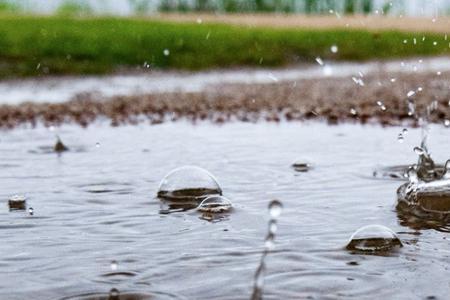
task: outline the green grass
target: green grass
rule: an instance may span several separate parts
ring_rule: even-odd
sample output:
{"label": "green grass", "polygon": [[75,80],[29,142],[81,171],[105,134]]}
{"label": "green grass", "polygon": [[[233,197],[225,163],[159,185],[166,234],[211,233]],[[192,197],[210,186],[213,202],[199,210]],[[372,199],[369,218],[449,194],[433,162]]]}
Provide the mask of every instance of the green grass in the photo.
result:
{"label": "green grass", "polygon": [[[99,74],[111,72],[123,68],[139,68],[146,62],[155,68],[190,69],[201,69],[240,66],[280,66],[303,61],[313,62],[318,55],[324,59],[343,60],[361,60],[395,58],[412,56],[449,54],[449,41],[444,41],[444,34],[425,34],[426,38],[422,43],[422,34],[406,33],[390,31],[376,33],[360,30],[324,30],[249,28],[228,25],[208,24],[179,24],[139,19],[109,18],[85,18],[14,16],[2,15],[0,19],[0,77],[16,77],[43,74]],[[330,48],[333,44],[338,45],[339,51],[335,54],[331,53]],[[413,45],[412,37],[417,37],[417,45]],[[170,55],[164,56],[164,49],[169,49]],[[403,44],[404,39],[408,39],[408,44]],[[434,41],[438,42],[436,46],[432,45]]]}

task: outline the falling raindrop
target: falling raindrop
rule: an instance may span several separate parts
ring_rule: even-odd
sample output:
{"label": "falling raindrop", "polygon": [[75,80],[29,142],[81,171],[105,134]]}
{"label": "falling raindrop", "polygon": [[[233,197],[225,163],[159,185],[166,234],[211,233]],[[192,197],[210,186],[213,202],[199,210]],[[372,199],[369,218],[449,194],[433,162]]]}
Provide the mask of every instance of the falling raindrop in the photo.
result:
{"label": "falling raindrop", "polygon": [[411,90],[407,93],[407,96],[408,98],[413,96],[417,93],[415,91]]}
{"label": "falling raindrop", "polygon": [[396,82],[396,78],[392,78],[389,80],[393,83]]}
{"label": "falling raindrop", "polygon": [[333,74],[333,70],[331,66],[327,65],[325,65],[323,69],[323,72],[326,77],[327,75],[327,77],[332,75]]}
{"label": "falling raindrop", "polygon": [[332,53],[337,53],[338,51],[338,46],[334,45],[332,45],[330,49]]}
{"label": "falling raindrop", "polygon": [[397,138],[397,139],[399,143],[403,143],[404,141],[404,135],[401,133],[400,132]]}
{"label": "falling raindrop", "polygon": [[435,73],[439,76],[442,74],[441,71],[437,71],[439,72]]}
{"label": "falling raindrop", "polygon": [[163,53],[165,57],[166,56],[169,56],[170,54],[170,53],[169,49],[164,49]]}
{"label": "falling raindrop", "polygon": [[404,134],[408,133],[408,129],[407,128],[403,128],[402,133]]}
{"label": "falling raindrop", "polygon": [[450,120],[446,119],[445,121],[444,119],[444,123],[445,127],[450,127]]}
{"label": "falling raindrop", "polygon": [[102,145],[98,142],[96,142],[95,147],[98,148]]}
{"label": "falling raindrop", "polygon": [[271,251],[274,247],[275,233],[277,230],[277,220],[280,215],[282,211],[282,203],[277,200],[272,200],[269,205],[269,211],[271,218],[269,222],[269,229],[266,237],[264,243],[264,250],[261,257],[260,263],[256,271],[254,278],[254,285],[251,300],[260,300],[262,299],[264,283],[264,278],[266,269],[266,265],[265,261],[267,256]]}
{"label": "falling raindrop", "polygon": [[318,64],[322,66],[324,65],[324,64],[323,60],[319,57],[316,57],[315,59]]}
{"label": "falling raindrop", "polygon": [[435,47],[437,45],[437,41],[434,41],[433,44]]}
{"label": "falling raindrop", "polygon": [[118,262],[116,260],[112,260],[114,261],[111,261],[110,267],[112,271],[116,271],[118,268]]}
{"label": "falling raindrop", "polygon": [[418,87],[417,91],[419,92],[423,91],[423,88],[422,87]]}
{"label": "falling raindrop", "polygon": [[358,253],[365,253],[372,254],[383,253],[394,250],[403,246],[400,240],[394,232],[388,228],[384,226],[378,225],[370,225],[361,228],[354,233],[351,237],[349,242],[346,246],[347,250],[354,251]]}
{"label": "falling raindrop", "polygon": [[407,40],[406,39],[402,41],[404,42],[402,43],[407,44]]}
{"label": "falling raindrop", "polygon": [[34,215],[34,210],[31,206],[28,210],[29,214],[30,215]]}
{"label": "falling raindrop", "polygon": [[350,114],[354,116],[358,115],[357,114],[357,112],[355,108],[351,108],[350,110]]}
{"label": "falling raindrop", "polygon": [[413,147],[415,148],[413,149],[416,154],[420,155],[424,155],[426,153],[424,149],[420,147],[416,146],[417,147]]}
{"label": "falling raindrop", "polygon": [[273,200],[269,205],[269,211],[271,218],[276,220],[281,214],[282,210],[282,206],[283,207],[281,202],[277,200]]}

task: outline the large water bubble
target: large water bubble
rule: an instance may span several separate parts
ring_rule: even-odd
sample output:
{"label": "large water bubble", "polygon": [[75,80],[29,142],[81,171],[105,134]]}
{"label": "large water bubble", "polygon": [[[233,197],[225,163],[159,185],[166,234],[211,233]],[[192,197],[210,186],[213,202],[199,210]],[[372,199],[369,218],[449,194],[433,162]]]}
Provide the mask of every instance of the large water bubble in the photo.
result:
{"label": "large water bubble", "polygon": [[207,171],[199,167],[193,166],[183,166],[168,173],[163,179],[160,184],[157,196],[161,199],[172,201],[195,201],[199,202],[212,195],[222,195],[222,190],[214,176]]}
{"label": "large water bubble", "polygon": [[221,213],[229,211],[232,209],[232,205],[231,201],[227,198],[222,196],[210,196],[201,202],[197,209],[202,212],[211,213]]}
{"label": "large water bubble", "polygon": [[296,159],[291,165],[294,170],[298,172],[307,172],[314,167],[311,161],[307,158],[298,158],[300,159]]}
{"label": "large water bubble", "polygon": [[386,227],[381,225],[369,225],[361,228],[356,231],[351,237],[349,242],[346,247],[347,250],[353,251],[359,253],[366,253],[370,254],[385,253],[396,249],[397,248],[402,247],[401,241],[393,231]]}

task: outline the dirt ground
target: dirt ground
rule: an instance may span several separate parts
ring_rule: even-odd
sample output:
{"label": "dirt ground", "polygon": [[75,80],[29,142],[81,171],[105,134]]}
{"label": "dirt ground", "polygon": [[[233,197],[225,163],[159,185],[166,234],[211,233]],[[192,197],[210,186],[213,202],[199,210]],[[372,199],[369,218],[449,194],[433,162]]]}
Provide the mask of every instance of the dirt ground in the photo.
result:
{"label": "dirt ground", "polygon": [[180,22],[222,23],[254,27],[259,26],[285,28],[309,28],[318,29],[339,28],[366,29],[374,31],[387,30],[397,30],[409,32],[429,32],[446,33],[450,32],[450,17],[440,17],[435,19],[429,18],[393,17],[388,17],[375,15],[367,16],[341,16],[333,14],[326,16],[285,15],[283,14],[260,14],[256,15],[252,14],[226,14],[158,14],[152,18]]}
{"label": "dirt ground", "polygon": [[97,119],[108,119],[113,126],[143,122],[154,124],[185,119],[193,122],[207,120],[217,123],[232,121],[254,122],[263,121],[277,122],[282,121],[300,121],[310,119],[324,120],[331,124],[343,122],[378,123],[384,125],[398,125],[402,124],[417,125],[417,118],[409,114],[408,97],[417,107],[416,112],[420,114],[424,112],[426,107],[435,101],[435,109],[429,118],[431,122],[450,125],[450,72],[439,75],[435,73],[419,74],[376,74],[362,78],[357,82],[349,78],[329,78],[300,80],[293,82],[276,82],[269,84],[232,84],[213,87],[199,93],[172,93],[114,97],[109,99],[100,99],[93,95],[82,95],[72,101],[56,104],[34,103],[26,103],[18,105],[0,105],[0,128],[12,128],[19,125],[35,125],[42,122],[46,125],[56,125],[71,121],[85,127]]}

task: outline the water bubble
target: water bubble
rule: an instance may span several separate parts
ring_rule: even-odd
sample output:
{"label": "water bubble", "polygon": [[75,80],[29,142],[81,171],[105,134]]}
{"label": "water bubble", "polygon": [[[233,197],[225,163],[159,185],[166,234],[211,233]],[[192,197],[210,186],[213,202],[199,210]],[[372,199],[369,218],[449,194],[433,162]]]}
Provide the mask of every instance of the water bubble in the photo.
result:
{"label": "water bubble", "polygon": [[95,147],[98,148],[102,145],[98,142],[96,142]]}
{"label": "water bubble", "polygon": [[402,131],[403,135],[404,134],[408,133],[408,129],[407,128],[403,128]]}
{"label": "water bubble", "polygon": [[30,215],[34,215],[34,210],[31,206],[28,210],[29,214]]}
{"label": "water bubble", "polygon": [[338,51],[338,46],[334,45],[332,45],[330,49],[332,53],[337,53]]}
{"label": "water bubble", "polygon": [[221,196],[210,196],[201,202],[197,209],[202,212],[217,213],[222,213],[228,211],[232,209],[232,204],[230,200],[225,197]]}
{"label": "water bubble", "polygon": [[324,65],[324,64],[323,60],[319,57],[316,57],[315,59],[318,64],[322,66]]}
{"label": "water bubble", "polygon": [[114,261],[111,261],[110,267],[112,271],[116,271],[118,268],[118,262],[116,260],[112,260]]}
{"label": "water bubble", "polygon": [[274,200],[270,202],[269,207],[269,212],[272,219],[276,219],[281,215],[282,209],[283,207],[281,202],[277,200]]}
{"label": "water bubble", "polygon": [[401,133],[400,132],[397,138],[397,139],[399,143],[403,143],[404,141],[404,135]]}
{"label": "water bubble", "polygon": [[207,171],[199,167],[193,166],[183,166],[168,173],[160,183],[159,190],[157,194],[159,198],[175,201],[180,201],[191,200],[200,201],[205,199],[205,197],[213,195],[222,195],[222,190],[214,176]]}
{"label": "water bubble", "polygon": [[349,242],[346,246],[347,250],[365,253],[373,254],[383,252],[391,251],[397,248],[402,247],[402,243],[395,233],[387,227],[379,225],[368,225],[357,230],[351,237]]}
{"label": "water bubble", "polygon": [[417,93],[415,91],[411,90],[407,93],[407,97],[409,98],[415,95]]}
{"label": "water bubble", "polygon": [[170,54],[170,53],[169,49],[164,49],[163,52],[164,56],[169,56]]}
{"label": "water bubble", "polygon": [[8,201],[9,209],[10,210],[25,210],[26,206],[26,197],[23,195],[14,195],[10,197]]}

